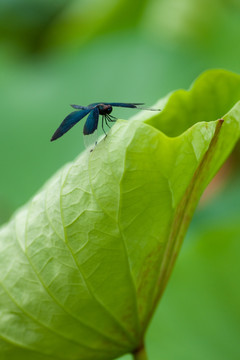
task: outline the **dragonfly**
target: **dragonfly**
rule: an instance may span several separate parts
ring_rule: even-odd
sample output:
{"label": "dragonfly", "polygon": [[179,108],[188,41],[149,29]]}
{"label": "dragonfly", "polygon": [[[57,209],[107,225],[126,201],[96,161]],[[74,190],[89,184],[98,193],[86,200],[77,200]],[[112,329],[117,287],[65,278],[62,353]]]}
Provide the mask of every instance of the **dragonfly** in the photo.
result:
{"label": "dragonfly", "polygon": [[130,108],[134,108],[138,109],[154,111],[161,111],[158,109],[153,109],[145,108],[147,109],[142,108],[143,103],[94,103],[87,106],[75,105],[71,105],[72,108],[76,109],[76,111],[71,112],[62,122],[52,136],[51,141],[56,140],[61,137],[67,132],[83,118],[88,115],[87,119],[84,125],[83,132],[84,135],[88,135],[93,134],[98,127],[99,120],[99,116],[102,115],[102,129],[106,136],[107,135],[103,125],[105,125],[110,128],[109,123],[113,123],[118,119],[110,114],[113,112],[113,107]]}

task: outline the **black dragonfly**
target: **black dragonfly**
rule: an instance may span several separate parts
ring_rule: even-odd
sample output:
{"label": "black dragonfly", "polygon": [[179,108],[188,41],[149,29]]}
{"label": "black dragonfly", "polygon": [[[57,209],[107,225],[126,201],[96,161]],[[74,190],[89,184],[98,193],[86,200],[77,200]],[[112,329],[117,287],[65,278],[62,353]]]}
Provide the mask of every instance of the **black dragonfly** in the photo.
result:
{"label": "black dragonfly", "polygon": [[141,103],[94,103],[87,106],[75,105],[70,105],[78,111],[71,112],[62,122],[51,138],[51,141],[54,141],[62,136],[68,131],[76,124],[87,115],[88,116],[83,129],[83,135],[89,135],[94,133],[98,126],[99,119],[99,115],[103,116],[102,117],[102,127],[103,131],[106,135],[104,128],[104,122],[110,129],[109,123],[116,122],[117,118],[111,115],[110,115],[113,109],[113,107],[134,108],[145,110],[160,111],[159,109],[144,109],[140,106],[145,104]]}

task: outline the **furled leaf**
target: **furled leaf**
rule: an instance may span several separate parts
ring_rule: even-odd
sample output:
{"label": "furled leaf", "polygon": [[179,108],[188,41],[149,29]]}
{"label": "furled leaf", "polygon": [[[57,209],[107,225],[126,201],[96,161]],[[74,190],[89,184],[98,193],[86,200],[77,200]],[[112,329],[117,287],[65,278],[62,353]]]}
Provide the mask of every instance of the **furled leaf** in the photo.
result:
{"label": "furled leaf", "polygon": [[73,162],[68,164],[53,177],[26,206],[18,211],[9,223],[0,230],[0,356],[4,360],[48,360],[52,359],[75,360],[107,360],[135,350],[141,346],[147,326],[166,285],[188,225],[201,193],[229,154],[239,137],[240,125],[240,77],[231,73],[219,70],[204,73],[195,83],[190,91],[179,90],[160,102],[163,111],[157,115],[149,112],[144,112],[130,121],[118,121],[105,140],[101,141],[91,153],[88,149]]}

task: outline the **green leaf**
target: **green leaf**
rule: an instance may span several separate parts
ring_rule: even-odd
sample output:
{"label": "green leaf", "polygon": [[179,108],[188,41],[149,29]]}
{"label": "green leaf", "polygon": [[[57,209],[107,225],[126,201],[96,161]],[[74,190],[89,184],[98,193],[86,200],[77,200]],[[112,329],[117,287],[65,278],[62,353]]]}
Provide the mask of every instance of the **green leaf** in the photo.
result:
{"label": "green leaf", "polygon": [[229,154],[239,137],[240,119],[240,77],[228,72],[217,70],[207,72],[198,78],[190,91],[177,91],[159,103],[163,110],[160,114],[144,112],[130,121],[118,121],[105,140],[101,141],[91,153],[88,149],[73,162],[61,169],[26,206],[18,211],[9,223],[0,230],[0,349],[1,359],[48,359],[85,360],[112,359],[128,352],[133,352],[142,345],[147,326],[166,285],[184,236],[201,193]]}

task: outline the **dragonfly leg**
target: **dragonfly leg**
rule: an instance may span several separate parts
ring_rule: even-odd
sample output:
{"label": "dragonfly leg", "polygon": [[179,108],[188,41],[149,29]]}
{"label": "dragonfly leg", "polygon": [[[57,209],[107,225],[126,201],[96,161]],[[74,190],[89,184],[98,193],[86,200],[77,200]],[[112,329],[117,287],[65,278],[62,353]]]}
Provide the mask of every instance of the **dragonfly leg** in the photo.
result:
{"label": "dragonfly leg", "polygon": [[105,115],[104,121],[105,119],[105,124],[110,128],[111,128],[108,123],[108,120],[106,116]]}
{"label": "dragonfly leg", "polygon": [[104,116],[102,116],[102,129],[106,136],[107,136],[107,134],[104,129]]}
{"label": "dragonfly leg", "polygon": [[116,122],[117,118],[114,117],[108,114],[109,115],[106,115],[109,122]]}
{"label": "dragonfly leg", "polygon": [[117,119],[118,118],[114,116],[109,114],[109,116],[112,120],[113,121],[115,122]]}

